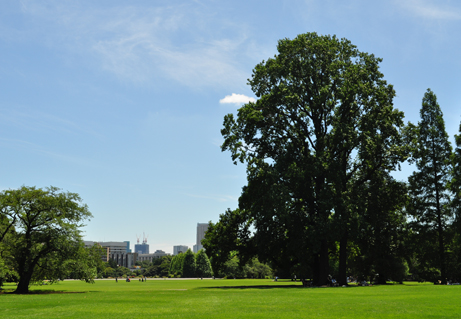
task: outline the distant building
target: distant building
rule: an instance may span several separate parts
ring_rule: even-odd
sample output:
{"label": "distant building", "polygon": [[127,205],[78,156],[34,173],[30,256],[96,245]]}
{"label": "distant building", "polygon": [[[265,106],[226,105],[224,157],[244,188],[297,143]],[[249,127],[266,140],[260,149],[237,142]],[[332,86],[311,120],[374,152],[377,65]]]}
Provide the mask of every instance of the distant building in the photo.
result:
{"label": "distant building", "polygon": [[173,246],[173,254],[174,256],[179,254],[180,253],[184,253],[188,250],[188,246],[182,245],[176,245],[178,246]]}
{"label": "distant building", "polygon": [[135,252],[139,254],[149,254],[149,245],[145,242],[141,243],[143,244],[135,244]]}
{"label": "distant building", "polygon": [[194,251],[194,253],[196,253],[200,250],[203,249],[202,241],[205,237],[205,234],[208,228],[208,223],[197,223],[197,228],[196,243],[193,247]]}
{"label": "distant building", "polygon": [[135,246],[135,252],[139,254],[149,254],[149,246],[147,243],[147,237],[143,234],[142,244],[139,243],[139,236],[137,239],[137,243]]}
{"label": "distant building", "polygon": [[156,250],[155,253],[151,254],[139,254],[137,260],[142,262],[143,261],[147,261],[151,262],[155,259],[160,258],[164,256],[167,256],[168,254],[161,250]]}
{"label": "distant building", "polygon": [[104,253],[101,257],[102,261],[106,262],[110,259],[115,260],[119,266],[123,266],[128,268],[132,267],[137,260],[137,253],[131,253],[131,250],[129,250],[129,242],[126,241],[122,242],[104,242],[84,241],[85,247],[91,247],[96,244],[100,246],[104,249]]}
{"label": "distant building", "polygon": [[117,264],[117,265],[122,266],[128,268],[133,268],[133,267],[138,259],[138,254],[136,253],[114,253],[109,255],[109,258],[114,260]]}
{"label": "distant building", "polygon": [[102,260],[106,263],[110,257],[108,255],[116,253],[120,254],[127,253],[127,246],[126,242],[100,242],[88,241],[84,241],[84,243],[86,247],[90,247],[96,244],[100,245],[104,250],[104,255],[103,253]]}
{"label": "distant building", "polygon": [[124,241],[126,244],[126,251],[127,253],[131,253],[132,252],[130,248],[130,241]]}

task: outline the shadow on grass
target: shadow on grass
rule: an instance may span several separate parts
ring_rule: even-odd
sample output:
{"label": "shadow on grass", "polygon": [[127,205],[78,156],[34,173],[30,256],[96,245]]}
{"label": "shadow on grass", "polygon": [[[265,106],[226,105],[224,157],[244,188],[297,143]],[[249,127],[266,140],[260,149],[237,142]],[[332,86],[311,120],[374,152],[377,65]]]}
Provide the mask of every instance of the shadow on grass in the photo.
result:
{"label": "shadow on grass", "polygon": [[334,287],[326,286],[312,286],[292,285],[247,285],[243,286],[220,286],[202,287],[198,287],[195,289],[292,289],[296,288],[301,289],[314,289],[329,288],[333,289],[346,288],[367,288],[377,286],[387,286],[385,285],[371,285],[365,286],[353,285],[349,285],[346,287],[338,286]]}
{"label": "shadow on grass", "polygon": [[284,289],[303,288],[307,288],[300,285],[279,285],[281,286],[273,285],[248,285],[244,286],[219,286],[201,287],[195,288],[198,289]]}
{"label": "shadow on grass", "polygon": [[195,289],[309,289],[330,288],[348,288],[357,287],[359,286],[337,287],[328,287],[324,286],[318,287],[313,287],[298,285],[248,285],[244,286],[221,286],[203,287],[199,287]]}

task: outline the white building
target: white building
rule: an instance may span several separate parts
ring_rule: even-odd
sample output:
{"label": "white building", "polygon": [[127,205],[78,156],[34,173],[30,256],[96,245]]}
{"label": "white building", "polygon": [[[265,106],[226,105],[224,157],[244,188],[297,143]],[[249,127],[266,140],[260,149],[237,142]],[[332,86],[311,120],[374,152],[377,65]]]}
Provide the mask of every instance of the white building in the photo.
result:
{"label": "white building", "polygon": [[193,247],[194,253],[196,253],[200,250],[203,249],[202,241],[205,237],[205,234],[208,228],[208,223],[197,223],[197,228],[196,243]]}
{"label": "white building", "polygon": [[161,250],[156,250],[155,253],[149,254],[138,254],[138,256],[137,260],[141,262],[143,261],[147,261],[151,262],[155,259],[160,258],[164,256],[167,256],[168,254]]}
{"label": "white building", "polygon": [[188,250],[188,246],[182,245],[176,245],[178,246],[173,246],[173,256],[175,256],[179,254],[180,253],[184,253]]}

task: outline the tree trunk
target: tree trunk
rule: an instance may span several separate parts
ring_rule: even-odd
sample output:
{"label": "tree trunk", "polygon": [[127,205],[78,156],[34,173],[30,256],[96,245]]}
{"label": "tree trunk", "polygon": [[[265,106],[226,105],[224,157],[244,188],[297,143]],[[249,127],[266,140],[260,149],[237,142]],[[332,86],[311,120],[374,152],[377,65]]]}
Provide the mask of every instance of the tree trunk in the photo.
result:
{"label": "tree trunk", "polygon": [[347,285],[347,252],[348,232],[346,228],[344,235],[341,237],[340,241],[339,262],[339,275],[338,282],[341,286],[343,285]]}
{"label": "tree trunk", "polygon": [[321,240],[321,248],[319,253],[315,256],[314,261],[314,275],[313,282],[314,286],[318,286],[327,285],[329,281],[328,282],[329,270],[329,262],[328,249],[327,240]]}
{"label": "tree trunk", "polygon": [[16,294],[25,294],[29,293],[29,288],[30,282],[32,275],[32,271],[27,272],[27,273],[20,275],[20,279],[16,290],[13,292]]}

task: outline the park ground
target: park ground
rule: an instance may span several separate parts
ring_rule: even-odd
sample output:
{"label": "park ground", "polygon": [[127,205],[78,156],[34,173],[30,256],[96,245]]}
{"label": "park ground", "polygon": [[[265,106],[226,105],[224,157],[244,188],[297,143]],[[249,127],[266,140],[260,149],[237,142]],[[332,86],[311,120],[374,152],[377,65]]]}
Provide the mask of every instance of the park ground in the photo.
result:
{"label": "park ground", "polygon": [[447,286],[408,282],[402,284],[363,287],[311,288],[303,288],[300,282],[263,280],[148,280],[142,283],[136,279],[128,283],[123,280],[98,280],[93,284],[70,280],[51,285],[31,286],[31,294],[25,295],[10,294],[16,287],[12,284],[6,284],[0,294],[0,318],[177,318],[369,318],[461,318],[461,286]]}

